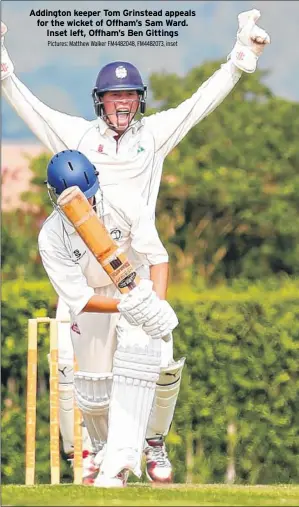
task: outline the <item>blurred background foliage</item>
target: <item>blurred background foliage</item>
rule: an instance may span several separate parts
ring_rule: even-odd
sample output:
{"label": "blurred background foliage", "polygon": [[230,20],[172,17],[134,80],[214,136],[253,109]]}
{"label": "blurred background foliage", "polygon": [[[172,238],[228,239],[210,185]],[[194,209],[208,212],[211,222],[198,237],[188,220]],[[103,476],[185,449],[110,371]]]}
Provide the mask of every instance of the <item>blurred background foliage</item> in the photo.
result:
{"label": "blurred background foliage", "polygon": [[[276,97],[263,82],[264,72],[258,71],[252,75],[243,76],[234,90],[210,116],[193,129],[170,154],[165,162],[156,215],[158,230],[170,254],[172,277],[168,296],[178,312],[180,325],[175,332],[175,357],[187,357],[175,418],[168,439],[169,453],[175,464],[176,482],[298,483],[299,457],[299,399],[298,395],[299,349],[299,200],[299,104]],[[31,160],[32,188],[22,196],[30,211],[19,209],[2,215],[2,477],[3,483],[24,483],[24,458],[27,318],[45,315],[55,316],[56,296],[44,272],[37,248],[37,236],[42,223],[52,210],[44,183],[46,166],[50,156],[46,153]],[[184,77],[167,74],[152,74],[150,84],[154,100],[148,114],[174,107],[187,98],[219,67],[220,62],[209,62],[193,69]],[[38,482],[49,482],[48,370],[47,355],[49,340],[47,326],[42,326],[39,340],[40,349],[38,395],[37,478]],[[63,459],[61,476],[67,481],[71,480],[70,469]]]}

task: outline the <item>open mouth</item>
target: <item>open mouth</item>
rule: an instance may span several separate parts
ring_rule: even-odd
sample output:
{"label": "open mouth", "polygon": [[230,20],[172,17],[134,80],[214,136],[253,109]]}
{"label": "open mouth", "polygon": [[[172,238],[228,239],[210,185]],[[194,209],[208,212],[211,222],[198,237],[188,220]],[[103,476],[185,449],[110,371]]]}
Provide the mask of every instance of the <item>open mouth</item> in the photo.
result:
{"label": "open mouth", "polygon": [[127,109],[120,109],[116,111],[116,115],[119,123],[120,122],[123,123],[128,121],[130,115],[130,111]]}

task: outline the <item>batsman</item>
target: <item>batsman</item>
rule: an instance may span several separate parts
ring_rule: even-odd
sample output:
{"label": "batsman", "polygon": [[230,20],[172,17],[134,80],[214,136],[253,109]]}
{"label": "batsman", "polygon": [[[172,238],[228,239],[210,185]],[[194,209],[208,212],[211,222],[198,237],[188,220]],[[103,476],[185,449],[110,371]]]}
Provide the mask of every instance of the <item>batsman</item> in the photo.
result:
{"label": "batsman", "polygon": [[[55,210],[43,224],[38,241],[42,261],[53,287],[70,309],[72,342],[79,370],[74,373],[75,396],[91,439],[94,456],[94,471],[90,475],[91,482],[97,487],[122,487],[126,485],[128,472],[132,471],[137,477],[141,477],[141,461],[147,428],[153,421],[156,426],[156,414],[152,409],[157,383],[160,387],[161,414],[168,417],[167,408],[172,393],[167,388],[167,397],[163,396],[163,390],[169,369],[171,373],[172,387],[176,392],[184,359],[176,364],[176,371],[168,367],[172,360],[172,350],[167,346],[178,321],[174,311],[166,300],[168,277],[168,255],[160,240],[149,210],[141,196],[131,190],[130,199],[116,187],[108,185],[102,193],[99,183],[98,172],[94,166],[80,151],[66,150],[55,155],[49,163],[47,173],[47,184],[51,200]],[[107,230],[118,231],[117,240],[111,240]],[[160,350],[165,348],[162,360]]]}
{"label": "batsman", "polygon": [[[175,108],[145,117],[147,88],[135,66],[128,62],[118,61],[107,64],[99,72],[92,93],[92,97],[96,118],[92,121],[62,113],[49,107],[32,94],[14,73],[14,66],[4,45],[5,25],[1,26],[2,43],[1,74],[3,95],[46,148],[53,153],[72,149],[81,151],[101,173],[101,186],[103,190],[110,185],[118,186],[130,198],[130,193],[133,189],[144,198],[154,221],[164,159],[191,129],[211,113],[225,98],[239,81],[243,72],[250,73],[255,71],[259,57],[270,40],[269,35],[256,25],[261,13],[254,9],[238,16],[238,27],[236,40],[226,62],[207,81],[200,85],[193,95]],[[163,388],[158,380],[154,406],[153,417],[147,429],[145,450],[147,475],[149,480],[157,482],[172,482],[173,470],[166,451],[165,440],[169,430],[179,389],[179,380],[174,388],[172,381],[166,382],[164,375]],[[73,437],[72,390],[73,374],[71,366],[73,354],[68,325],[63,323],[59,327],[59,352],[61,376],[60,393],[60,427],[66,453],[73,453]],[[68,308],[59,300],[56,318],[65,318],[68,314]],[[171,358],[168,367],[181,372],[182,365],[177,365]],[[86,457],[87,474],[89,465]],[[172,347],[172,342],[168,342],[168,347]]]}

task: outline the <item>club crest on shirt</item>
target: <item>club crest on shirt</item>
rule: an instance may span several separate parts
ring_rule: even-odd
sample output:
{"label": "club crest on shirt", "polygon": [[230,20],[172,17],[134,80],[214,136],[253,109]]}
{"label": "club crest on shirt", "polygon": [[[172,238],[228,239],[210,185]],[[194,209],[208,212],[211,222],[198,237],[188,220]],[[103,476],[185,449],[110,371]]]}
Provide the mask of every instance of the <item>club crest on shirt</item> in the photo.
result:
{"label": "club crest on shirt", "polygon": [[121,239],[122,238],[122,234],[120,230],[116,228],[113,228],[110,232],[110,234],[113,240],[117,241]]}
{"label": "club crest on shirt", "polygon": [[77,260],[81,259],[86,252],[85,250],[82,254],[78,249],[75,249],[73,253],[76,259]]}

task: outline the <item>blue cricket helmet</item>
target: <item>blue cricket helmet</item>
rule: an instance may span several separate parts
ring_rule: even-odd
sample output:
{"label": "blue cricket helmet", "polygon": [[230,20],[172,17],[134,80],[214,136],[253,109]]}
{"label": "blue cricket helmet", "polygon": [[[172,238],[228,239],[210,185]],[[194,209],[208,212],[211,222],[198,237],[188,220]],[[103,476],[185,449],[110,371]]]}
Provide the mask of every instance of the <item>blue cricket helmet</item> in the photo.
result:
{"label": "blue cricket helmet", "polygon": [[84,154],[75,150],[65,150],[54,155],[50,161],[47,168],[47,182],[48,189],[52,191],[57,198],[65,189],[77,185],[87,198],[93,197],[99,188],[98,172],[95,167]]}
{"label": "blue cricket helmet", "polygon": [[95,111],[97,116],[102,116],[103,110],[100,98],[105,92],[112,91],[119,91],[136,90],[140,96],[140,112],[144,115],[146,106],[146,94],[147,88],[144,84],[137,68],[129,62],[119,61],[115,61],[104,66],[100,71],[97,77],[95,86],[92,92],[92,95],[94,102]]}

